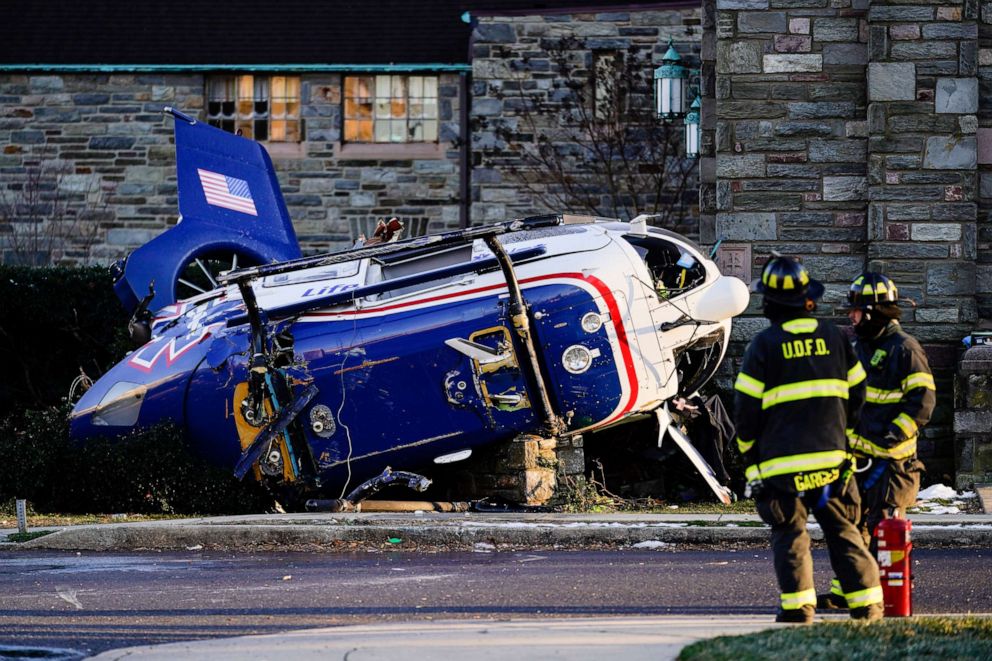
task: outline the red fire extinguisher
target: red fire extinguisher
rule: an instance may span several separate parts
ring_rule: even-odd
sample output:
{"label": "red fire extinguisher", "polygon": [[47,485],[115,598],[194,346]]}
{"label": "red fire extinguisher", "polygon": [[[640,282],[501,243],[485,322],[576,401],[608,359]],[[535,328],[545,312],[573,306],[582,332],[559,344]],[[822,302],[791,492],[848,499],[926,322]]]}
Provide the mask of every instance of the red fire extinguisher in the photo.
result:
{"label": "red fire extinguisher", "polygon": [[877,556],[884,599],[884,612],[886,617],[907,617],[912,615],[911,540],[912,521],[898,517],[898,511],[894,511],[890,517],[882,520],[877,526],[875,535],[878,543]]}

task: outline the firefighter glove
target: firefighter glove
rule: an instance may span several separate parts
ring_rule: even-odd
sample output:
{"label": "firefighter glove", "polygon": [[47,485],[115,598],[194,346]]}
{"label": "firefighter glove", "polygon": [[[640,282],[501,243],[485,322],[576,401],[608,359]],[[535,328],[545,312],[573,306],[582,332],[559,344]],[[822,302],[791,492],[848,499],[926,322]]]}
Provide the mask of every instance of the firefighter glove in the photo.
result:
{"label": "firefighter glove", "polygon": [[757,479],[747,482],[745,489],[745,498],[750,498],[756,500],[758,500],[765,489],[763,481],[761,479]]}

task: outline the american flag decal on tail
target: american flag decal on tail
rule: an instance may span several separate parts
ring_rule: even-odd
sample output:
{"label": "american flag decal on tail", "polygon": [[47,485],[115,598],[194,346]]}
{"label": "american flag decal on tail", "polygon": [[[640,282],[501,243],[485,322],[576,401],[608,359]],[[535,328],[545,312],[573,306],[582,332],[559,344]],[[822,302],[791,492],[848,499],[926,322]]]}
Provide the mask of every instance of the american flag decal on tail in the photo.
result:
{"label": "american flag decal on tail", "polygon": [[255,216],[258,216],[248,183],[244,180],[202,169],[197,169],[198,174],[208,204]]}

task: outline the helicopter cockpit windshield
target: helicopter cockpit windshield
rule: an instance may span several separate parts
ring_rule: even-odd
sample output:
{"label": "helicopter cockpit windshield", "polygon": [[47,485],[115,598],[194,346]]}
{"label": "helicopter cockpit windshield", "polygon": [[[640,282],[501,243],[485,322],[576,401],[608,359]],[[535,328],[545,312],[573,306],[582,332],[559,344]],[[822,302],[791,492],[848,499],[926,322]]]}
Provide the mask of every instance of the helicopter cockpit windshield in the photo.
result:
{"label": "helicopter cockpit windshield", "polygon": [[703,284],[707,275],[704,266],[694,255],[674,244],[666,241],[660,237],[648,235],[625,235],[624,239],[632,245],[647,266],[652,276],[654,288],[660,300],[666,300],[677,297]]}

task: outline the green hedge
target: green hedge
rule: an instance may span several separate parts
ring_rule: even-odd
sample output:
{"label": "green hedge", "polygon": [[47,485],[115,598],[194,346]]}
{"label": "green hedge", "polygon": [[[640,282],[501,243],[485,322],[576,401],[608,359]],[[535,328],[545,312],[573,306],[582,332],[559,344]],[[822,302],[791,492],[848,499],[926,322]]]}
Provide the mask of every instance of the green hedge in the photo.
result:
{"label": "green hedge", "polygon": [[0,355],[4,355],[4,374],[0,381],[0,416],[16,410],[42,408],[55,405],[68,394],[69,388],[81,368],[94,379],[122,358],[130,348],[126,330],[128,316],[114,294],[111,277],[106,267],[46,267],[40,268],[0,265]]}
{"label": "green hedge", "polygon": [[209,466],[194,455],[178,430],[170,425],[161,425],[117,439],[96,439],[79,446],[71,443],[68,436],[68,404],[42,410],[11,414],[0,421],[0,453],[5,459],[0,465],[0,503],[16,497],[29,500],[36,511],[71,513],[139,513],[230,514],[268,511],[272,505],[273,499],[254,480],[236,481],[232,474]]}
{"label": "green hedge", "polygon": [[126,330],[128,316],[114,294],[110,273],[105,267],[26,267],[0,265],[0,355],[4,355],[6,371],[0,381],[0,478],[0,503],[17,497],[29,500],[37,512],[188,513],[213,514],[267,511],[273,501],[255,481],[237,482],[229,472],[213,469],[195,457],[177,429],[166,425],[144,430],[119,439],[97,439],[75,446],[68,436],[69,390],[81,367],[94,380],[126,355],[130,348]]}

